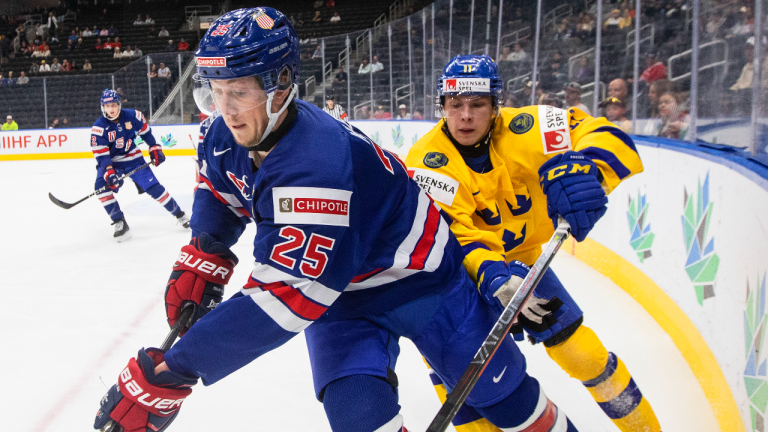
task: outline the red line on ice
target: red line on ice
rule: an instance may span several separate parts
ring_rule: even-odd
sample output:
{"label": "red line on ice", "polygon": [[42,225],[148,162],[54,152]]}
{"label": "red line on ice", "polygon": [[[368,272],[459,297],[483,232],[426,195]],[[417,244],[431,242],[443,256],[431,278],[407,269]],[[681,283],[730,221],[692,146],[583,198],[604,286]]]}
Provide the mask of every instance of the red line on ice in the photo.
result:
{"label": "red line on ice", "polygon": [[[94,360],[62,395],[59,399],[49,411],[40,417],[40,421],[32,430],[32,432],[41,432],[45,431],[54,423],[56,418],[63,412],[65,408],[79,396],[85,386],[81,383],[93,378],[93,371],[97,369],[99,364],[101,364],[110,357],[123,342],[141,322],[145,320],[159,302],[156,298],[152,302],[148,303],[126,330],[114,338],[111,344],[103,350],[101,354]],[[98,400],[94,400],[93,418],[84,419],[83,429],[92,428],[93,420],[99,407]],[[119,372],[116,372],[115,378]],[[109,381],[106,384],[111,385]]]}

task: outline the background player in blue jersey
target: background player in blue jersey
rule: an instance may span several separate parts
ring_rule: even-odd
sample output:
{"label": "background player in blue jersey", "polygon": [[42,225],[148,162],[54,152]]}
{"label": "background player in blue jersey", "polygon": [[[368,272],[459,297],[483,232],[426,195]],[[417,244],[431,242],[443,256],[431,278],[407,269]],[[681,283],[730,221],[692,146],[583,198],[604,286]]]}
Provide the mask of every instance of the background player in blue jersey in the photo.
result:
{"label": "background player in blue jersey", "polygon": [[[127,431],[165,431],[199,377],[208,386],[305,331],[317,398],[322,401],[332,429],[337,432],[399,432],[405,430],[399,410],[395,372],[400,337],[409,337],[448,386],[454,386],[495,323],[496,314],[480,297],[462,263],[464,254],[438,207],[409,176],[400,159],[378,147],[354,127],[334,119],[315,106],[295,98],[300,71],[298,36],[284,15],[268,7],[236,10],[220,17],[209,29],[196,52],[199,107],[207,107],[212,99],[220,115],[201,126],[204,138],[198,147],[201,182],[196,192],[191,223],[193,238],[178,257],[166,289],[166,309],[171,325],[178,319],[181,307],[195,307],[194,324],[168,353],[142,348],[103,399],[95,424],[96,429],[116,420]],[[507,430],[572,432],[576,430],[564,414],[546,397],[536,380],[525,373],[525,360],[510,337],[505,337],[466,401],[494,424]],[[242,290],[222,303],[223,291],[238,260],[230,250],[251,219],[259,225],[253,243],[254,269]]]}
{"label": "background player in blue jersey", "polygon": [[[142,154],[135,141],[140,136],[147,143],[152,164],[157,166],[165,160],[162,148],[156,141],[142,113],[131,109],[122,109],[120,96],[116,91],[107,89],[101,95],[101,106],[103,115],[93,124],[91,136],[91,149],[98,163],[95,190],[108,185],[110,189],[97,196],[115,225],[114,236],[118,242],[128,240],[131,236],[128,225],[114,195],[124,183],[119,176],[145,164]],[[178,219],[184,228],[189,228],[189,220],[176,202],[159,182],[149,167],[132,174],[131,179],[167,210]]]}

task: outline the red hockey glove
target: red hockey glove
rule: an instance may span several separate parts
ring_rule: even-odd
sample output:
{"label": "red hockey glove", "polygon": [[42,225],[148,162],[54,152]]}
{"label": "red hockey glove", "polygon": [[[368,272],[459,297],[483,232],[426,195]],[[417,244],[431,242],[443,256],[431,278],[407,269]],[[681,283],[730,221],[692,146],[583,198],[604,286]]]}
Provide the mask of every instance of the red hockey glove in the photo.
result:
{"label": "red hockey glove", "polygon": [[116,190],[123,185],[123,180],[118,178],[117,174],[112,166],[108,166],[105,172],[103,177],[108,186],[113,190]]}
{"label": "red hockey glove", "polygon": [[166,158],[164,154],[160,145],[154,145],[149,148],[149,153],[152,163],[156,166],[158,166],[165,161]]}
{"label": "red hockey glove", "polygon": [[93,427],[98,430],[106,426],[109,421],[113,420],[119,424],[124,432],[163,432],[175,418],[185,398],[191,394],[191,387],[197,383],[197,378],[190,378],[168,370],[155,374],[155,367],[163,362],[163,352],[157,349],[140,350],[136,358],[129,361],[127,367],[120,373],[117,384],[113,385],[102,399]]}
{"label": "red hockey glove", "polygon": [[189,324],[187,324],[181,334],[185,333],[189,326],[216,307],[222,300],[224,292],[224,286],[228,283],[238,259],[224,244],[215,241],[207,233],[202,233],[197,237],[193,238],[189,245],[183,247],[172,272],[168,282],[165,295],[166,311],[169,325],[173,326],[180,314],[181,309],[186,305],[192,305],[195,309]]}

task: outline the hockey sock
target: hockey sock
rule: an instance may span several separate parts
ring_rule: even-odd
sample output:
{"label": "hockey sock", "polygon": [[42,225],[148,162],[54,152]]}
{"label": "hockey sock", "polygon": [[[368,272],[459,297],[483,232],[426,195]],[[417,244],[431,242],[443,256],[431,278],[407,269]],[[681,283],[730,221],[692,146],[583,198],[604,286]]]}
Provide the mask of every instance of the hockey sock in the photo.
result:
{"label": "hockey sock", "polygon": [[564,413],[551,401],[547,397],[536,379],[527,374],[518,388],[502,401],[487,407],[476,407],[476,410],[504,432],[529,432],[540,431],[563,432],[577,432],[577,430]]}
{"label": "hockey sock", "polygon": [[384,380],[370,375],[352,375],[331,382],[325,389],[323,403],[331,428],[335,432],[396,432],[402,429],[402,418],[399,414],[398,396],[393,390],[392,386]]}
{"label": "hockey sock", "polygon": [[158,183],[153,183],[150,187],[146,189],[146,192],[159,203],[165,207],[165,209],[173,215],[176,216],[182,211],[174,199],[168,193],[163,186]]}
{"label": "hockey sock", "polygon": [[615,354],[608,352],[592,330],[581,325],[570,338],[558,345],[546,348],[549,355],[565,371],[571,376],[581,381],[601,408],[620,430],[624,432],[638,431],[647,432],[659,432],[660,428],[658,421],[649,403],[644,399],[640,390],[634,382],[625,365]]}
{"label": "hockey sock", "polygon": [[113,222],[125,218],[114,195],[113,191],[109,190],[96,195]]}

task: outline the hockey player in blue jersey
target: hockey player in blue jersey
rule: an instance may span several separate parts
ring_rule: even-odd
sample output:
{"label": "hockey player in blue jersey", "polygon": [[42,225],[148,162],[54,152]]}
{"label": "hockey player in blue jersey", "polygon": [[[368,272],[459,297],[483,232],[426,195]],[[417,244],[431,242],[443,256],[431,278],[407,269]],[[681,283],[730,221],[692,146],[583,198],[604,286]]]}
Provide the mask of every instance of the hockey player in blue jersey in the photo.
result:
{"label": "hockey player in blue jersey", "polygon": [[[186,334],[167,352],[144,348],[131,360],[102,401],[94,425],[97,429],[115,421],[126,431],[165,431],[198,380],[211,385],[304,331],[309,351],[316,396],[322,402],[332,429],[337,432],[405,432],[399,409],[395,366],[399,352],[398,338],[409,337],[448,386],[454,386],[493,326],[498,315],[482,300],[462,265],[464,255],[439,208],[410,177],[399,158],[381,149],[355,128],[326,115],[322,110],[296,98],[300,66],[298,37],[284,14],[267,7],[235,10],[220,17],[205,34],[196,53],[198,106],[208,107],[211,100],[219,111],[201,126],[203,138],[198,147],[201,181],[195,195],[191,224],[193,240],[181,250],[166,288],[165,301],[169,324],[175,324],[183,307],[195,308]],[[508,431],[577,431],[564,414],[548,399],[536,380],[525,373],[525,360],[509,335],[503,340],[466,401],[496,426]],[[251,220],[258,224],[253,244],[254,267],[243,289],[222,303],[224,289],[239,259],[230,250]]]}
{"label": "hockey player in blue jersey", "polygon": [[[119,242],[130,239],[131,235],[128,225],[114,195],[124,183],[119,176],[145,164],[142,153],[135,142],[138,136],[148,145],[151,162],[156,167],[166,159],[161,146],[157,144],[149,125],[140,111],[122,108],[119,94],[113,90],[106,89],[101,96],[101,107],[103,115],[92,125],[91,138],[91,149],[97,161],[97,176],[95,184],[96,191],[105,186],[110,186],[106,191],[97,196],[115,225],[114,238]],[[184,228],[189,228],[189,220],[176,202],[159,182],[149,167],[132,174],[131,179],[173,215]]]}

